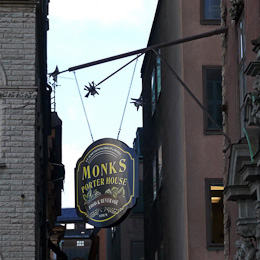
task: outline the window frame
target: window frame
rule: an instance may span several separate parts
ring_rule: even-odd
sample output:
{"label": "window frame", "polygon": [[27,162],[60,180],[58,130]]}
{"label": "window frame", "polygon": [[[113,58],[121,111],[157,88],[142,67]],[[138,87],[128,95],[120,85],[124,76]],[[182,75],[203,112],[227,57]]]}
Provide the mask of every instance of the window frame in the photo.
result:
{"label": "window frame", "polygon": [[152,163],[152,172],[153,190],[153,201],[155,201],[162,188],[163,182],[163,160],[162,151],[163,149],[162,142],[159,142],[159,145],[155,152]]}
{"label": "window frame", "polygon": [[[220,25],[221,23],[221,8],[220,11],[220,18],[218,19],[206,19],[205,16],[205,0],[200,0],[200,23],[203,25]],[[220,1],[221,3],[221,0]]]}
{"label": "window frame", "polygon": [[156,82],[156,77],[155,68],[153,68],[151,76],[151,83],[150,81],[151,89],[151,109],[152,115],[153,117],[156,107],[157,99]]}
{"label": "window frame", "polygon": [[[247,66],[246,63],[246,34],[245,30],[246,30],[244,11],[243,11],[237,23],[237,30],[238,50],[238,58],[239,56],[238,65],[238,79],[239,99],[240,119],[240,126],[241,138],[244,137],[244,133],[243,128],[245,127],[244,116],[245,113],[244,108],[244,98],[247,92],[247,81],[246,76],[244,72],[245,71]],[[242,29],[240,26],[241,22],[242,24]]]}
{"label": "window frame", "polygon": [[157,176],[157,155],[155,155],[152,163],[152,175],[153,179],[152,177],[153,183],[153,201],[155,201],[157,197],[158,193],[157,183],[158,185]]}
{"label": "window frame", "polygon": [[77,240],[76,242],[76,246],[79,247],[84,247],[85,245],[85,241],[83,240]]}
{"label": "window frame", "polygon": [[[151,115],[153,118],[153,114],[154,116],[156,110],[157,104],[159,100],[161,93],[162,86],[161,85],[161,71],[162,73],[161,64],[161,59],[157,56],[156,55],[153,59],[151,75],[150,76],[150,83],[151,101]],[[161,54],[161,52],[159,49],[159,54]]]}
{"label": "window frame", "polygon": [[[206,245],[208,250],[224,250],[224,240],[223,238],[223,243],[212,243],[212,228],[211,211],[212,207],[211,206],[211,196],[210,187],[213,185],[219,186],[223,186],[223,179],[219,178],[206,178],[205,181],[205,200],[206,204],[205,208],[206,214]],[[223,234],[224,232],[224,212],[223,214]],[[222,193],[222,197],[223,199],[223,195]]]}
{"label": "window frame", "polygon": [[[207,82],[207,71],[211,70],[215,70],[219,69],[222,74],[222,66],[220,65],[203,65],[202,68],[202,76],[203,94],[203,100],[204,106],[207,110],[208,112],[208,99]],[[222,134],[217,128],[211,129],[208,126],[208,117],[204,112],[204,118],[203,122],[204,126],[204,134],[207,135],[218,135]],[[220,125],[219,124],[220,129],[224,125]],[[221,93],[222,91],[222,82],[221,84]],[[223,114],[222,116],[222,124],[223,124]],[[222,98],[221,99],[221,105],[222,103]],[[222,114],[222,109],[221,112]],[[220,96],[222,97],[222,95]],[[214,117],[213,118],[214,120]]]}
{"label": "window frame", "polygon": [[163,150],[162,145],[162,144],[161,142],[157,150],[157,155],[158,159],[157,157],[158,164],[157,169],[158,167],[158,176],[159,186],[159,190],[161,189],[163,180],[163,163],[162,148]]}

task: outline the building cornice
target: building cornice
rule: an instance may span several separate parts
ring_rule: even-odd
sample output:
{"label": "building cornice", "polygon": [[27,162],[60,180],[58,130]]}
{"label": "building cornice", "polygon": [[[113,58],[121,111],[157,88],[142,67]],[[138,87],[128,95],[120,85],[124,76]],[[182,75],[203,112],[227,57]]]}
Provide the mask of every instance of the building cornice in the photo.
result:
{"label": "building cornice", "polygon": [[38,2],[40,1],[30,0],[23,0],[19,1],[15,0],[0,0],[0,6],[5,5],[5,6],[8,5],[19,5],[19,6],[23,5],[21,6],[26,5],[34,5],[34,6],[40,3]]}

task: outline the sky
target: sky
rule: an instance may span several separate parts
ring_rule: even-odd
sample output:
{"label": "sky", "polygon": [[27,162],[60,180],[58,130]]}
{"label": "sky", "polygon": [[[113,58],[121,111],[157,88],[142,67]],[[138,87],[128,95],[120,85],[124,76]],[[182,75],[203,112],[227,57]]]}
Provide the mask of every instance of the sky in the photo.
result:
{"label": "sky", "polygon": [[[74,186],[74,170],[77,161],[92,142],[92,139],[81,101],[82,98],[94,141],[104,138],[112,138],[117,139],[122,118],[123,118],[119,139],[132,148],[137,128],[142,126],[142,109],[137,110],[134,105],[130,104],[131,98],[139,98],[141,93],[141,82],[140,73],[143,57],[138,58],[137,63],[133,62],[115,75],[100,85],[99,95],[84,97],[88,93],[83,88],[93,81],[97,84],[136,56],[132,56],[127,58],[75,71],[58,74],[58,85],[55,92],[56,110],[62,121],[62,160],[65,167],[65,175],[64,190],[62,196],[62,208],[75,207]],[[60,0],[51,0],[49,6],[49,13],[48,52],[48,73],[54,72],[56,64],[61,72],[74,66],[101,59],[146,47],[148,40],[158,0]],[[123,113],[130,88],[130,92],[124,117]],[[76,80],[81,93],[79,96]]]}

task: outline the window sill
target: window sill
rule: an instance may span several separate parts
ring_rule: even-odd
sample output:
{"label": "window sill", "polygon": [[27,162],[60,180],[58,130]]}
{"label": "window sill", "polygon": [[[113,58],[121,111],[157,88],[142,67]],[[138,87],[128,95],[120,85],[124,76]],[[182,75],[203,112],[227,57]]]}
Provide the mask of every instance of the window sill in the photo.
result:
{"label": "window sill", "polygon": [[218,130],[204,130],[204,135],[223,135],[221,134],[223,133]]}
{"label": "window sill", "polygon": [[205,19],[200,21],[201,25],[220,25],[221,24],[221,20],[219,19],[220,20],[215,20]]}
{"label": "window sill", "polygon": [[210,251],[220,251],[224,250],[224,245],[211,245],[207,247],[207,250]]}

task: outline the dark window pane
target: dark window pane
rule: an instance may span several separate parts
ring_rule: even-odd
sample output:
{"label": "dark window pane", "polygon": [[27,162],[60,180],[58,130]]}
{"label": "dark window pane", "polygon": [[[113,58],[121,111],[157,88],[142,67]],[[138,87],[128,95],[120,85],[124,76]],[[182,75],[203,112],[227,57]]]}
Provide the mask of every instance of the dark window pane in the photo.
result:
{"label": "dark window pane", "polygon": [[153,70],[151,78],[151,98],[152,112],[152,116],[154,112],[156,107],[156,88],[155,83],[156,85],[155,80],[155,70]]}
{"label": "dark window pane", "polygon": [[[221,68],[206,68],[205,71],[206,96],[206,104],[207,110],[213,119],[218,125],[220,127],[222,127],[222,112],[221,108],[222,102],[222,97]],[[217,128],[213,122],[208,118],[207,117],[207,121],[206,130],[212,130],[216,131],[218,129]]]}
{"label": "dark window pane", "polygon": [[222,244],[224,243],[224,239],[223,214],[223,198],[222,191],[223,193],[223,188],[224,187],[219,184],[213,184],[210,186],[211,204],[211,210],[212,228],[211,232],[212,234],[211,239],[211,243],[216,244]]}
{"label": "dark window pane", "polygon": [[207,240],[207,248],[215,248],[222,249],[224,244],[224,226],[223,221],[224,223],[223,204],[223,189],[224,191],[223,182],[221,179],[206,179],[206,206]]}
{"label": "dark window pane", "polygon": [[157,57],[156,68],[157,66],[157,101],[159,97],[161,92],[161,61],[159,57]]}
{"label": "dark window pane", "polygon": [[216,20],[220,19],[221,10],[220,5],[220,0],[204,0],[204,19],[207,20]]}

